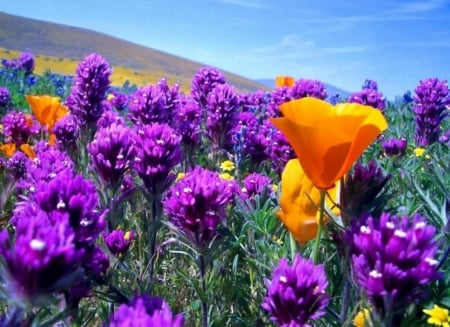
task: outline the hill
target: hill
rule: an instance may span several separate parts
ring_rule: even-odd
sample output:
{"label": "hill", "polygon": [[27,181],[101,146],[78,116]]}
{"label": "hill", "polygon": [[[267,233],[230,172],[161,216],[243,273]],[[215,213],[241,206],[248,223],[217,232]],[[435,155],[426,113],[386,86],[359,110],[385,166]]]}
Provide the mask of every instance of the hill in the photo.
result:
{"label": "hill", "polygon": [[[114,68],[115,74],[121,76],[113,76],[113,81],[121,81],[127,79],[131,82],[140,85],[155,83],[164,76],[171,83],[180,82],[183,89],[190,87],[192,78],[198,70],[206,65],[120,39],[109,35],[85,29],[58,24],[16,16],[0,12],[0,48],[3,48],[4,57],[8,58],[8,50],[11,58],[17,52],[29,52],[47,62],[47,68],[55,72],[74,74],[77,62],[81,60],[89,53],[96,52],[102,55]],[[230,72],[222,71],[226,77],[228,82],[241,91],[254,91],[260,89],[270,89],[263,85]]]}

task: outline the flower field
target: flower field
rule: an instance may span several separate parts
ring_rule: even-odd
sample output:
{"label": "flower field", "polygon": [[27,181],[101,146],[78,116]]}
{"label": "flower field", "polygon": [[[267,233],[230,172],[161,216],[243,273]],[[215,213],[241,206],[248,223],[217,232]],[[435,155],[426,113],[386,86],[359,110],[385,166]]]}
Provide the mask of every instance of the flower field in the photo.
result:
{"label": "flower field", "polygon": [[274,90],[243,93],[229,84],[219,69],[203,67],[192,77],[191,85],[170,85],[162,75],[158,83],[140,87],[127,82],[119,87],[110,84],[114,71],[101,54],[92,53],[79,62],[73,75],[34,72],[35,58],[27,52],[13,59],[2,59],[0,74],[0,326],[368,326],[450,326],[450,222],[450,92],[446,81],[431,77],[411,86],[411,91],[388,102],[374,80],[366,80],[360,89],[345,99],[328,93],[321,81],[278,76]]}

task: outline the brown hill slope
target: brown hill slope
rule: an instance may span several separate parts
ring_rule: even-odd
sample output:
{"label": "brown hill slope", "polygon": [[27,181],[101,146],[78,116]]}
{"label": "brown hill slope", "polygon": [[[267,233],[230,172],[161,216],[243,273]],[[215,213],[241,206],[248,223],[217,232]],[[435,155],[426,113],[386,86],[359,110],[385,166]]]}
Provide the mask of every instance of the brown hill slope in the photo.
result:
{"label": "brown hill slope", "polygon": [[[105,34],[85,29],[15,16],[0,12],[0,47],[18,51],[28,51],[35,55],[74,59],[78,61],[82,59],[91,52],[96,52],[102,55],[113,66],[129,68],[137,75],[148,75],[148,83],[154,83],[162,77],[166,77],[171,81],[180,81],[183,87],[189,87],[192,77],[198,69],[206,65],[116,38]],[[229,82],[242,91],[253,91],[259,89],[267,89],[267,87],[258,83],[228,72],[223,72]]]}

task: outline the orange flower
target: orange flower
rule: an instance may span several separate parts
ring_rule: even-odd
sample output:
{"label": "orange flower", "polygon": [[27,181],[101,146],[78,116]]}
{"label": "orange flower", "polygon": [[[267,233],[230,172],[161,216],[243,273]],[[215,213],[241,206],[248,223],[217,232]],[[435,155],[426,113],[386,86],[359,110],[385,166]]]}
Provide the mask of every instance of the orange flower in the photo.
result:
{"label": "orange flower", "polygon": [[34,159],[36,156],[35,152],[31,145],[27,144],[22,144],[20,147],[20,148],[30,159]]}
{"label": "orange flower", "polygon": [[291,87],[293,86],[295,81],[293,77],[287,76],[277,76],[275,79],[275,86],[278,87],[276,88],[285,86],[287,87]]}
{"label": "orange flower", "polygon": [[16,152],[16,147],[15,143],[5,143],[7,144],[0,145],[0,151],[2,151],[5,155],[5,156],[9,158],[10,157]]}
{"label": "orange flower", "polygon": [[[280,203],[281,210],[277,213],[278,217],[299,243],[305,243],[315,238],[317,231],[320,212],[319,206],[320,196],[320,190],[315,187],[305,174],[298,160],[293,158],[286,165],[282,175]],[[328,190],[328,195],[326,198],[326,207],[331,208],[333,213],[340,214],[332,201],[337,201],[338,183],[334,187]]]}
{"label": "orange flower", "polygon": [[69,112],[67,107],[60,104],[59,97],[43,96],[35,96],[27,95],[26,98],[31,107],[33,113],[38,121],[43,125],[47,126],[50,131],[56,123]]}
{"label": "orange flower", "polygon": [[278,118],[271,118],[271,122],[284,134],[293,148],[307,176],[317,188],[326,189],[333,187],[334,183],[344,176],[366,148],[377,138],[379,134],[387,128],[387,123],[381,111],[368,106],[354,103],[337,104],[333,106],[325,101],[311,97],[307,97],[297,100],[292,100],[281,105],[280,109],[284,117]]}

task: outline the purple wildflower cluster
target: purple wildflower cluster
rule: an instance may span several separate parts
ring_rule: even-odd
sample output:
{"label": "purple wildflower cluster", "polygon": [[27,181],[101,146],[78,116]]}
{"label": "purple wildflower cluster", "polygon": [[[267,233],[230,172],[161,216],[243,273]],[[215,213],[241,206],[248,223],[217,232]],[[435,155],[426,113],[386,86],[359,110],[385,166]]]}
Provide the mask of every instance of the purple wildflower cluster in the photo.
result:
{"label": "purple wildflower cluster", "polygon": [[163,299],[156,297],[142,296],[138,296],[131,300],[131,304],[122,304],[110,318],[106,326],[115,327],[132,327],[149,326],[182,327],[184,323],[184,319],[183,314],[173,315],[169,306]]}
{"label": "purple wildflower cluster", "polygon": [[123,230],[114,230],[108,234],[103,232],[103,237],[106,245],[111,253],[116,256],[124,255],[128,250],[134,237],[135,236],[133,232],[125,232],[125,234]]}
{"label": "purple wildflower cluster", "polygon": [[197,71],[192,80],[191,87],[191,95],[195,101],[200,104],[202,108],[206,107],[208,101],[208,97],[212,90],[218,85],[225,84],[226,80],[225,76],[220,71],[215,68],[211,67],[204,67]]}
{"label": "purple wildflower cluster", "polygon": [[374,108],[378,109],[382,111],[386,108],[386,100],[383,94],[378,90],[378,86],[376,81],[370,80],[366,80],[361,91],[356,92],[351,94],[347,100],[347,102],[352,103],[357,103],[370,106]]}
{"label": "purple wildflower cluster", "polygon": [[352,259],[354,276],[356,281],[364,290],[380,317],[384,318],[387,313],[397,313],[399,309],[403,308],[405,303],[418,301],[422,291],[420,287],[438,279],[440,275],[437,270],[438,262],[436,261],[437,245],[434,239],[436,229],[425,222],[425,218],[417,214],[410,219],[406,216],[401,218],[385,213],[378,219],[369,217],[366,224],[360,226],[358,232],[352,234],[352,248],[353,254]]}
{"label": "purple wildflower cluster", "polygon": [[121,124],[112,123],[114,124],[103,128],[99,128],[96,133],[93,140],[88,146],[91,161],[95,170],[105,184],[115,188],[121,183],[124,176],[128,170],[135,155],[134,134],[129,128]]}
{"label": "purple wildflower cluster", "polygon": [[194,154],[194,150],[200,141],[201,134],[201,130],[202,110],[200,104],[190,98],[185,98],[181,103],[178,110],[174,114],[173,126],[177,134],[181,136],[181,140],[180,142],[184,150],[185,158],[193,158]]}
{"label": "purple wildflower cluster", "polygon": [[0,112],[4,112],[10,109],[11,105],[11,99],[12,101],[11,95],[8,88],[6,87],[0,87]]}
{"label": "purple wildflower cluster", "polygon": [[163,202],[165,212],[170,220],[192,241],[200,247],[206,246],[216,235],[218,225],[225,220],[225,210],[227,205],[232,201],[235,188],[234,182],[221,179],[217,173],[203,168],[197,167],[176,183],[168,190],[166,197]]}
{"label": "purple wildflower cluster", "polygon": [[180,103],[179,85],[177,84],[171,88],[167,85],[167,81],[164,78],[155,85],[151,85],[138,89],[131,97],[129,104],[129,119],[136,124],[140,124],[163,123],[170,124],[174,115],[177,111]]}
{"label": "purple wildflower cluster", "polygon": [[81,131],[80,126],[77,120],[74,115],[68,114],[56,122],[55,126],[52,129],[52,131],[56,137],[57,144],[61,149],[65,150],[70,153],[76,150],[77,146],[77,141],[79,138]]}
{"label": "purple wildflower cluster", "polygon": [[72,113],[80,122],[80,124],[86,124],[90,126],[94,125],[103,113],[106,107],[106,93],[110,85],[110,76],[112,73],[112,69],[103,57],[96,53],[92,53],[84,58],[79,64],[76,71],[76,76],[70,93],[67,99],[67,105]]}
{"label": "purple wildflower cluster", "polygon": [[383,140],[381,144],[383,153],[387,156],[392,157],[400,157],[404,155],[406,151],[407,147],[407,142],[406,138],[400,138],[402,139],[394,138],[388,138],[390,139]]}
{"label": "purple wildflower cluster", "polygon": [[180,138],[171,127],[166,124],[153,123],[149,125],[138,126],[135,133],[136,155],[133,164],[133,169],[142,180],[145,187],[150,194],[155,195],[161,195],[176,178],[176,174],[173,172],[173,168],[182,161],[182,153],[180,145]]}
{"label": "purple wildflower cluster", "polygon": [[17,59],[8,60],[6,59],[2,59],[2,64],[5,68],[10,69],[18,69],[18,70],[23,72],[25,75],[29,75],[33,73],[35,66],[35,61],[34,56],[30,53],[26,52],[22,52]]}
{"label": "purple wildflower cluster", "polygon": [[3,133],[6,138],[6,143],[15,143],[16,145],[20,145],[28,142],[29,138],[34,134],[36,134],[38,130],[33,126],[33,122],[30,116],[25,114],[21,111],[10,111],[3,117],[2,121],[3,129]]}
{"label": "purple wildflower cluster", "polygon": [[416,129],[415,130],[415,141],[417,146],[424,147],[438,141],[441,133],[441,123],[449,114],[448,106],[450,106],[450,100],[449,89],[446,81],[435,78],[431,78],[420,81],[415,90],[414,103],[413,109],[415,116]]}
{"label": "purple wildflower cluster", "polygon": [[325,315],[325,309],[329,302],[329,297],[326,292],[328,283],[323,265],[314,265],[311,260],[304,259],[299,253],[295,255],[292,265],[289,265],[287,259],[281,259],[278,265],[273,272],[271,280],[266,280],[267,294],[262,305],[263,309],[268,312],[272,321],[276,322],[278,326],[289,327],[287,326],[310,327],[311,320],[315,320]]}
{"label": "purple wildflower cluster", "polygon": [[325,86],[322,82],[318,80],[302,79],[298,79],[294,84],[290,90],[291,97],[294,99],[298,99],[306,97],[313,97],[324,100],[327,98],[327,94]]}

